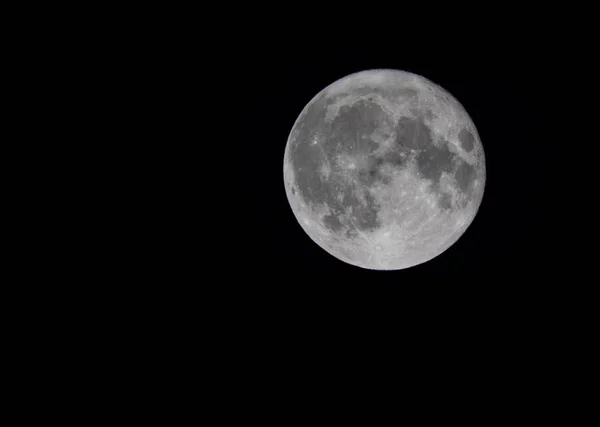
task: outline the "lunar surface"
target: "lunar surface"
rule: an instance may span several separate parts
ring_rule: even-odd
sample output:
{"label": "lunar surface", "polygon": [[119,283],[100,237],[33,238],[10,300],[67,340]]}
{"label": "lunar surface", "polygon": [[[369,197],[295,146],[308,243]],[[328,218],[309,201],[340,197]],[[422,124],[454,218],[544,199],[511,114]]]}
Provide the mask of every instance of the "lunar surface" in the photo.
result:
{"label": "lunar surface", "polygon": [[369,70],[347,76],[331,84],[315,96],[301,112],[290,133],[284,153],[284,183],[289,203],[297,220],[308,236],[328,253],[345,262],[363,268],[381,270],[405,269],[428,261],[442,253],[457,241],[474,219],[483,197],[486,176],[484,151],[476,128],[462,105],[447,91],[422,76],[397,70]]}

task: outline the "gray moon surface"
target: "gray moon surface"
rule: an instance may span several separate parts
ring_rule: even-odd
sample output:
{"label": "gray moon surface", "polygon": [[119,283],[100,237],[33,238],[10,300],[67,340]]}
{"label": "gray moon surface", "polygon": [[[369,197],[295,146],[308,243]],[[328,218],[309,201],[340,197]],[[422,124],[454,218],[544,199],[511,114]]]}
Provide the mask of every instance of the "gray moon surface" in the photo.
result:
{"label": "gray moon surface", "polygon": [[337,80],[318,93],[303,109],[292,128],[285,149],[283,165],[284,185],[290,206],[298,222],[309,237],[319,246],[337,259],[358,267],[377,270],[399,270],[427,262],[444,252],[460,238],[476,216],[483,197],[486,175],[484,151],[475,125],[461,104],[449,92],[422,76],[398,70],[380,69],[358,72]]}

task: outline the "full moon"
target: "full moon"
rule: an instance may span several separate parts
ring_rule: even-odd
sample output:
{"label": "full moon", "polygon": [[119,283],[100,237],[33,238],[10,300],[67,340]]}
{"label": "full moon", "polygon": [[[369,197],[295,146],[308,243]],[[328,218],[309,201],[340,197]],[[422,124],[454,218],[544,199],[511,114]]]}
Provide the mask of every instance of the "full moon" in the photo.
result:
{"label": "full moon", "polygon": [[483,198],[486,176],[484,151],[476,128],[463,106],[447,91],[424,77],[404,71],[382,69],[364,71],[346,76],[324,88],[303,109],[292,128],[285,149],[283,165],[284,185],[290,206],[301,227],[314,242],[337,259],[358,267],[377,270],[400,270],[424,263],[440,255],[457,241],[473,221]]}

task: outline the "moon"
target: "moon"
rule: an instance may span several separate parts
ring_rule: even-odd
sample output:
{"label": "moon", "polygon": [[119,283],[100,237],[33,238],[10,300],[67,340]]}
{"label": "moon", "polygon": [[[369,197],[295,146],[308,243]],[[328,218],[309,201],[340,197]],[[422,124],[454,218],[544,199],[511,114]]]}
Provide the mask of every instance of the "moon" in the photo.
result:
{"label": "moon", "polygon": [[379,69],[358,72],[339,79],[322,90],[303,109],[292,128],[286,144],[283,165],[284,186],[290,206],[300,226],[317,245],[339,260],[358,267],[375,270],[400,270],[424,263],[440,255],[457,241],[473,221],[483,198],[486,176],[484,151],[475,125],[462,105],[446,90],[424,77],[400,70]]}

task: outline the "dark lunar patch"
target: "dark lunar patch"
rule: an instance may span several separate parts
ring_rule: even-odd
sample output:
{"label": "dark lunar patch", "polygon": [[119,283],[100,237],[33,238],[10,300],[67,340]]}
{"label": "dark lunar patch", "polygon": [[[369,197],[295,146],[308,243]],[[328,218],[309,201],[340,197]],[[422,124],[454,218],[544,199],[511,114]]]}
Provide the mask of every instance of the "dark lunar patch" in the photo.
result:
{"label": "dark lunar patch", "polygon": [[306,112],[301,120],[297,124],[298,133],[295,142],[296,146],[300,145],[309,140],[321,129],[326,109],[328,102],[324,96],[320,96],[312,103],[308,107]]}
{"label": "dark lunar patch", "polygon": [[352,191],[350,186],[348,186],[348,190],[343,192],[343,197],[342,202],[343,206],[347,207],[351,207],[354,209],[358,208],[360,205],[360,201],[356,194]]}
{"label": "dark lunar patch", "polygon": [[[320,97],[309,106],[303,118],[297,125],[299,131],[294,142],[291,160],[295,173],[299,193],[307,202],[326,203],[334,196],[331,186],[322,182],[323,178],[319,172],[323,164],[331,162],[332,150],[328,143],[327,134],[327,127],[324,120],[327,103],[324,97]],[[319,144],[311,145],[315,136],[318,136]]]}
{"label": "dark lunar patch", "polygon": [[382,161],[389,164],[395,168],[399,168],[403,167],[407,163],[408,155],[408,151],[401,148],[398,148],[383,155]]}
{"label": "dark lunar patch", "polygon": [[338,215],[334,214],[329,214],[323,217],[323,223],[325,227],[332,231],[336,232],[339,231],[344,228],[343,224],[341,223]]}
{"label": "dark lunar patch", "polygon": [[297,147],[296,151],[292,156],[292,163],[295,173],[296,181],[299,193],[305,200],[310,202],[321,203],[330,197],[327,190],[328,186],[324,186],[319,171],[324,161],[322,151],[305,143],[300,143]]}
{"label": "dark lunar patch", "polygon": [[432,112],[432,111],[428,109],[423,112],[423,116],[429,120],[431,120],[435,118],[435,116]]}
{"label": "dark lunar patch", "polygon": [[410,148],[417,149],[426,147],[431,144],[432,138],[430,129],[425,125],[421,119],[414,119],[406,117],[400,118],[396,127],[396,140],[399,145]]}
{"label": "dark lunar patch", "polygon": [[443,210],[447,210],[451,209],[452,205],[451,204],[451,197],[449,194],[445,193],[441,193],[438,199],[438,206]]}
{"label": "dark lunar patch", "polygon": [[360,204],[356,205],[352,205],[352,213],[350,216],[351,219],[348,224],[348,228],[346,231],[346,236],[350,238],[357,237],[358,233],[357,231],[365,231],[367,232],[377,230],[382,226],[377,216],[379,210],[379,206],[373,197],[368,193],[363,193],[366,200],[366,206]]}
{"label": "dark lunar patch", "polygon": [[378,219],[377,214],[379,210],[379,207],[373,197],[370,193],[364,193],[366,201],[366,206],[361,204],[353,211],[356,218],[355,222],[360,230],[367,231],[371,231],[376,229],[380,227],[380,222]]}
{"label": "dark lunar patch", "polygon": [[376,156],[372,155],[367,158],[367,166],[357,172],[359,181],[363,185],[367,187],[372,187],[375,183],[379,182],[385,185],[391,183],[391,177],[382,171],[382,168],[386,165],[388,165],[395,169],[401,169],[406,165],[408,157],[409,156],[401,154],[402,150],[389,151],[383,155]]}
{"label": "dark lunar patch", "polygon": [[398,89],[392,89],[391,92],[394,96],[400,96],[406,98],[412,98],[418,96],[418,91],[414,89],[408,88],[400,88]]}
{"label": "dark lunar patch", "polygon": [[362,192],[366,202],[365,206],[351,189],[344,193],[343,206],[347,209],[352,208],[352,212],[351,217],[355,226],[360,230],[364,231],[373,230],[379,227],[379,222],[377,218],[377,214],[379,207],[373,197],[367,192]]}
{"label": "dark lunar patch", "polygon": [[[376,229],[380,226],[377,216],[379,207],[369,192],[362,193],[367,202],[365,207],[356,193],[357,189],[355,184],[342,178],[335,169],[335,157],[341,153],[367,159],[366,165],[355,172],[361,187],[371,187],[377,180],[386,179],[381,177],[379,167],[382,162],[377,160],[372,153],[380,146],[368,137],[387,121],[392,121],[376,102],[360,101],[351,106],[342,106],[331,123],[325,122],[326,104],[319,100],[319,106],[311,105],[299,127],[301,131],[296,139],[292,160],[299,194],[310,204],[328,206],[331,212],[323,218],[324,225],[335,233],[346,226],[364,231]],[[326,178],[319,172],[325,163],[329,163],[333,169],[331,175]],[[351,222],[346,224],[340,216],[352,207]],[[318,144],[311,145],[314,135],[318,136]]]}
{"label": "dark lunar patch", "polygon": [[[364,196],[367,202],[366,207],[356,193],[356,186],[352,183],[341,180],[334,176],[326,178],[314,171],[310,172],[305,169],[296,172],[296,179],[299,192],[308,203],[327,206],[331,212],[323,218],[324,225],[333,232],[337,232],[343,228],[343,222],[340,218],[341,214],[352,208],[352,217],[357,228],[364,231],[379,228],[379,223],[377,217],[379,207],[371,195],[365,192]],[[375,171],[365,184],[369,186],[381,177]],[[354,227],[351,223],[347,225]]]}
{"label": "dark lunar patch", "polygon": [[371,140],[369,136],[382,126],[385,122],[390,120],[388,115],[383,111],[379,105],[373,102],[364,101],[360,101],[350,106],[342,106],[331,124],[327,145],[332,149],[338,152],[345,152],[353,154],[368,155],[378,148],[378,144]]}
{"label": "dark lunar patch", "polygon": [[389,184],[392,180],[392,177],[389,175],[385,174],[381,174],[380,179],[381,183],[385,185]]}
{"label": "dark lunar patch", "polygon": [[357,176],[360,184],[367,187],[371,187],[380,177],[380,168],[383,163],[382,159],[373,155],[371,155],[366,158],[366,165],[362,168],[357,171]]}
{"label": "dark lunar patch", "polygon": [[448,148],[448,143],[444,139],[439,147],[432,144],[425,149],[419,152],[416,159],[418,167],[424,178],[432,180],[434,183],[438,183],[441,176],[442,172],[451,172],[453,164],[452,162],[454,155]]}
{"label": "dark lunar patch", "polygon": [[470,188],[477,175],[475,168],[462,160],[460,160],[457,169],[455,173],[455,178],[458,185],[462,192],[467,192]]}
{"label": "dark lunar patch", "polygon": [[374,167],[366,168],[358,171],[358,179],[361,185],[363,185],[367,187],[371,187],[379,178],[380,174],[378,168]]}
{"label": "dark lunar patch", "polygon": [[462,149],[468,152],[470,152],[474,147],[474,143],[475,139],[472,133],[468,131],[469,130],[463,128],[460,132],[458,136],[459,139],[461,143]]}

